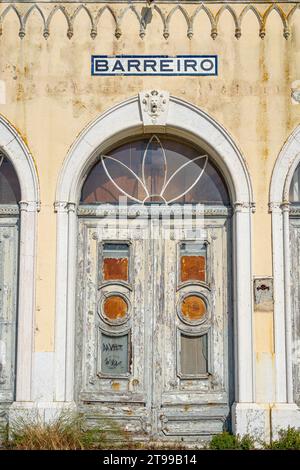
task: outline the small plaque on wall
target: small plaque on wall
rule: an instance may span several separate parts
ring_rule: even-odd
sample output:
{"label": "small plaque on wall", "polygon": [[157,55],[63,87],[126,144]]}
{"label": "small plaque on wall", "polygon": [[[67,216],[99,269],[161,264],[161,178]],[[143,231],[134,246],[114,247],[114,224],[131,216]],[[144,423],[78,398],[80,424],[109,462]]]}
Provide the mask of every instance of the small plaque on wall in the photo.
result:
{"label": "small plaque on wall", "polygon": [[254,279],[254,309],[261,311],[268,311],[273,310],[273,278],[269,277],[258,277]]}

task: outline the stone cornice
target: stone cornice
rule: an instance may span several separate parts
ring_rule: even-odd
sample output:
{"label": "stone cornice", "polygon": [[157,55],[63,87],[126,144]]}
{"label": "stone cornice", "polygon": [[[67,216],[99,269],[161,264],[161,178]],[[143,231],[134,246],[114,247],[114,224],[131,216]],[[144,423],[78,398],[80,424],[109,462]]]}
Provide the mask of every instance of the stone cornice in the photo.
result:
{"label": "stone cornice", "polygon": [[80,216],[91,217],[106,218],[119,216],[124,217],[129,219],[139,217],[144,218],[162,216],[169,216],[171,217],[176,215],[188,217],[192,216],[219,217],[226,217],[232,215],[232,210],[230,207],[220,206],[213,206],[197,205],[188,209],[184,212],[183,206],[157,206],[159,207],[151,206],[146,206],[140,205],[138,208],[137,205],[124,207],[102,204],[97,205],[79,205],[76,213]]}
{"label": "stone cornice", "polygon": [[19,213],[19,209],[18,205],[9,204],[5,204],[1,205],[0,203],[0,216],[9,216],[18,215]]}
{"label": "stone cornice", "polygon": [[109,12],[115,24],[114,36],[118,39],[122,36],[122,30],[126,28],[126,21],[130,15],[139,25],[139,34],[142,39],[147,35],[147,25],[146,14],[151,8],[151,15],[159,20],[162,24],[163,29],[162,36],[167,40],[170,35],[170,25],[174,14],[181,14],[185,20],[187,28],[186,32],[189,39],[193,39],[195,19],[201,14],[206,14],[211,26],[211,38],[216,39],[218,35],[218,24],[223,13],[229,12],[234,25],[234,34],[237,39],[241,38],[243,21],[247,13],[255,15],[258,25],[260,38],[264,38],[267,32],[267,21],[270,13],[274,11],[281,18],[283,37],[288,40],[290,33],[290,24],[296,10],[300,7],[300,3],[285,1],[280,2],[238,1],[227,2],[223,1],[154,1],[149,7],[146,0],[142,1],[98,1],[87,1],[83,3],[76,1],[55,2],[49,1],[30,2],[26,1],[0,3],[0,36],[8,13],[14,12],[19,22],[19,37],[24,39],[28,22],[32,14],[38,15],[42,25],[43,36],[46,40],[51,32],[51,23],[55,21],[56,13],[62,14],[66,22],[66,35],[70,40],[75,32],[75,25],[79,30],[79,21],[75,21],[79,13],[83,10],[90,20],[90,29],[89,33],[92,39],[96,38],[100,24],[104,20],[102,16],[105,11]]}

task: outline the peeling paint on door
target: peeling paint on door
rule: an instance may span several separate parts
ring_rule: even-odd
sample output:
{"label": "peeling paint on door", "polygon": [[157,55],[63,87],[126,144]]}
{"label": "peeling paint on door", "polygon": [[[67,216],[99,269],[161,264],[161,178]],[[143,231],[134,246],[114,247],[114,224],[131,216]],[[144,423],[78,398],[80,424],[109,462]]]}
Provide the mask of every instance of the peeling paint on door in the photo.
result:
{"label": "peeling paint on door", "polygon": [[[221,431],[228,417],[230,408],[228,370],[228,333],[230,310],[228,295],[230,287],[228,260],[228,246],[229,220],[225,218],[205,218],[202,239],[191,241],[185,234],[192,232],[178,223],[169,238],[164,235],[165,228],[163,219],[130,219],[128,230],[122,229],[122,223],[116,233],[115,219],[91,217],[79,218],[78,286],[77,303],[77,362],[77,399],[81,408],[93,421],[98,413],[123,424],[133,435],[164,439],[183,437],[188,440]],[[105,258],[105,245],[125,243],[128,248],[128,278],[109,280],[99,274],[99,268]],[[193,275],[183,282],[181,269],[180,248],[182,242],[205,248],[205,256],[193,252]],[[103,366],[103,348],[107,342],[113,351],[114,364],[110,363],[108,368]],[[125,334],[128,341],[128,350],[121,339]],[[121,365],[130,360],[129,370]],[[109,298],[111,302],[108,309],[106,303]],[[103,344],[103,334],[107,340]]]}

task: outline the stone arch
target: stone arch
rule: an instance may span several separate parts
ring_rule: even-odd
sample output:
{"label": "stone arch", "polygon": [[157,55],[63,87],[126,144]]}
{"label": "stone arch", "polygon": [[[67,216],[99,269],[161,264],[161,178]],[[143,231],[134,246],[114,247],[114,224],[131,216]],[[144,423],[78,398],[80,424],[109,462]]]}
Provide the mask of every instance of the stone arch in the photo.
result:
{"label": "stone arch", "polygon": [[19,261],[18,296],[18,323],[17,348],[16,393],[16,402],[30,401],[32,397],[32,358],[34,329],[35,291],[35,266],[37,213],[39,209],[39,185],[37,173],[33,158],[28,148],[19,134],[9,121],[0,115],[0,149],[12,163],[18,177],[21,190],[21,201],[19,202],[20,218]]}
{"label": "stone arch", "polygon": [[274,428],[280,429],[289,425],[299,427],[300,421],[299,412],[293,398],[292,355],[292,346],[291,323],[292,318],[291,297],[290,266],[289,219],[290,215],[289,192],[292,177],[300,161],[300,126],[298,125],[284,144],[277,158],[272,175],[269,194],[269,207],[272,217],[272,245],[274,288],[274,329],[275,351],[275,368],[276,372],[275,389],[277,407],[273,411]]}

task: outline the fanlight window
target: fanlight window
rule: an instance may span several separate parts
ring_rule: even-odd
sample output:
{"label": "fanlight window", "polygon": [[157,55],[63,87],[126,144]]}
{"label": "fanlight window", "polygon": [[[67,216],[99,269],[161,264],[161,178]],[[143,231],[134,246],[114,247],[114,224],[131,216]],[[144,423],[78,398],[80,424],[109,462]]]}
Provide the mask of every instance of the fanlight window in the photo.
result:
{"label": "fanlight window", "polygon": [[300,164],[299,164],[296,169],[291,182],[289,197],[290,198],[290,202],[295,203],[300,203]]}
{"label": "fanlight window", "polygon": [[12,164],[5,156],[0,153],[0,204],[15,204],[21,200],[21,194],[20,187],[16,173]]}
{"label": "fanlight window", "polygon": [[122,196],[127,198],[127,203],[138,204],[161,203],[161,204],[196,203],[229,205],[229,196],[223,179],[207,154],[201,149],[196,149],[185,143],[168,138],[163,138],[153,135],[148,138],[126,143],[100,157],[90,172],[83,186],[81,197],[81,203],[87,204],[104,203],[117,204]]}

